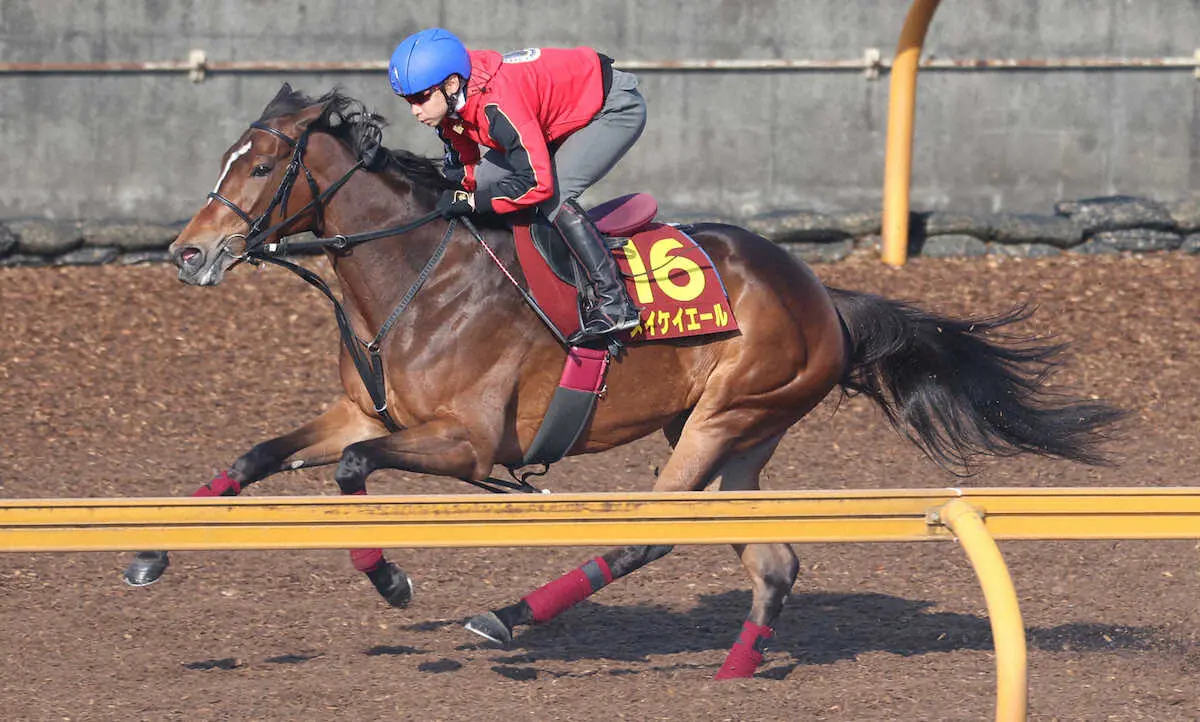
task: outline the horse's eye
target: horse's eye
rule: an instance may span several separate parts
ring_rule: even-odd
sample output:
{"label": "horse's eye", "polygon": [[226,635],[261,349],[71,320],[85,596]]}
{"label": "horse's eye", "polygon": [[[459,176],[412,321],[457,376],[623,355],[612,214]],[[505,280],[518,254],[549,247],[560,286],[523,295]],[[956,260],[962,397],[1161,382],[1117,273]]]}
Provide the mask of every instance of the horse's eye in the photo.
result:
{"label": "horse's eye", "polygon": [[272,168],[269,164],[259,164],[254,166],[252,172],[252,176],[257,177],[262,177],[267,175],[271,172]]}

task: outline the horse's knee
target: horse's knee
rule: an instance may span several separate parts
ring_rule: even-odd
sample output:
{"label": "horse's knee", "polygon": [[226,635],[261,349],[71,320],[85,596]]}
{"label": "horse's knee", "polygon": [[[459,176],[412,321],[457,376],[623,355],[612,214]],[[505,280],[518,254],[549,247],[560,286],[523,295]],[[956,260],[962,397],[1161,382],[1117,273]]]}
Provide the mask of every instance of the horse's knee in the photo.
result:
{"label": "horse's knee", "polygon": [[790,591],[799,573],[799,561],[791,547],[785,544],[771,545],[749,545],[743,555],[747,568],[757,585],[761,585],[763,591],[770,597],[785,597]]}
{"label": "horse's knee", "polygon": [[236,460],[230,467],[230,475],[244,485],[260,480],[276,470],[281,460],[269,441],[256,445]]}
{"label": "horse's knee", "polygon": [[374,470],[372,460],[366,449],[360,444],[354,444],[344,450],[334,476],[342,494],[360,494],[365,493],[367,476]]}
{"label": "horse's knee", "polygon": [[799,573],[799,561],[793,550],[786,545],[783,547],[786,552],[783,557],[766,576],[768,583],[775,585],[785,594],[789,593]]}

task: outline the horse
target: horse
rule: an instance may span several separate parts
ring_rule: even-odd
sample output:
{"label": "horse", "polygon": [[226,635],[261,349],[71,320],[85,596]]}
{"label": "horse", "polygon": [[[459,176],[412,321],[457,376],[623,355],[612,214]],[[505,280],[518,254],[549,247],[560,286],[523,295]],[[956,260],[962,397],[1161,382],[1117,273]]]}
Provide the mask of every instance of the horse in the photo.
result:
{"label": "horse", "polygon": [[[341,292],[340,304],[325,286],[346,339],[338,357],[342,394],[326,411],[297,429],[255,445],[195,494],[231,496],[277,472],[337,463],[334,478],[342,495],[365,494],[370,473],[388,468],[484,483],[495,466],[518,467],[546,412],[568,349],[546,326],[505,267],[519,275],[511,227],[505,223],[460,223],[437,216],[437,194],[450,187],[437,160],[381,146],[383,119],[337,88],[315,99],[284,85],[260,115],[224,153],[215,189],[168,249],[182,283],[216,287],[231,268],[246,262],[275,261],[291,236],[310,230],[321,244]],[[1021,335],[1008,328],[1033,313],[1025,306],[978,318],[949,318],[901,301],[824,285],[809,267],[777,244],[736,225],[700,222],[688,230],[718,269],[739,327],[737,332],[630,345],[610,364],[604,396],[570,454],[598,453],[662,430],[672,451],[653,484],[653,491],[757,490],[761,472],[787,430],[835,390],[872,399],[895,428],[945,470],[959,474],[979,457],[1028,453],[1092,464],[1111,463],[1099,447],[1123,412],[1105,404],[1050,393],[1045,377],[1062,363],[1063,344]],[[671,546],[630,546],[603,553],[507,606],[472,617],[466,627],[497,643],[510,643],[517,627],[544,623],[598,590],[671,552]],[[752,677],[799,571],[797,557],[788,544],[733,545],[753,585],[748,616],[715,678]],[[351,560],[392,606],[406,606],[412,599],[411,579],[378,549],[350,550]],[[138,552],[124,574],[136,586],[156,581],[168,564],[167,552]]]}

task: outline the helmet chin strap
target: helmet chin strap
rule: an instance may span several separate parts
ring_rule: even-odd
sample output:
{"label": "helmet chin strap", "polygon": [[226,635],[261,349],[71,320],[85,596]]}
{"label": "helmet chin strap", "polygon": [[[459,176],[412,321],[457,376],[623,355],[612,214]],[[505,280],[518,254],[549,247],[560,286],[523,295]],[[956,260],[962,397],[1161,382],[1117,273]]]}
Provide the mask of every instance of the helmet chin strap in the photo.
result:
{"label": "helmet chin strap", "polygon": [[445,82],[439,85],[439,89],[443,96],[446,102],[447,108],[449,113],[456,113],[464,107],[466,102],[465,91],[466,81],[459,76],[459,89],[453,94],[448,93],[445,88]]}

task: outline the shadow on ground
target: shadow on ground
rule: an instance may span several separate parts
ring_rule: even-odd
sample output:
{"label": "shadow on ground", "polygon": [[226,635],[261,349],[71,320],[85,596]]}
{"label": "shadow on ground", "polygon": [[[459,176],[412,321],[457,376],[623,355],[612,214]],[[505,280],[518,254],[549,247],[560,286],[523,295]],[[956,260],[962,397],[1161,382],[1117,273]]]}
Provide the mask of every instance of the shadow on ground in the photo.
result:
{"label": "shadow on ground", "polygon": [[[777,661],[762,676],[782,678],[799,666],[830,664],[872,651],[908,656],[968,650],[992,650],[994,645],[989,620],[984,616],[930,611],[934,603],[879,594],[801,594],[793,596],[777,627],[777,634],[769,648]],[[656,606],[607,606],[585,601],[549,624],[524,630],[495,662],[501,663],[497,673],[541,661],[605,660],[623,662],[645,662],[656,656],[729,648],[751,601],[749,592],[733,591],[701,597],[696,607],[683,613]],[[1162,631],[1156,628],[1079,623],[1026,630],[1029,648],[1049,651],[1098,652],[1147,649],[1161,643]],[[529,676],[523,671],[504,675],[519,679]],[[428,631],[428,623],[412,626]]]}

